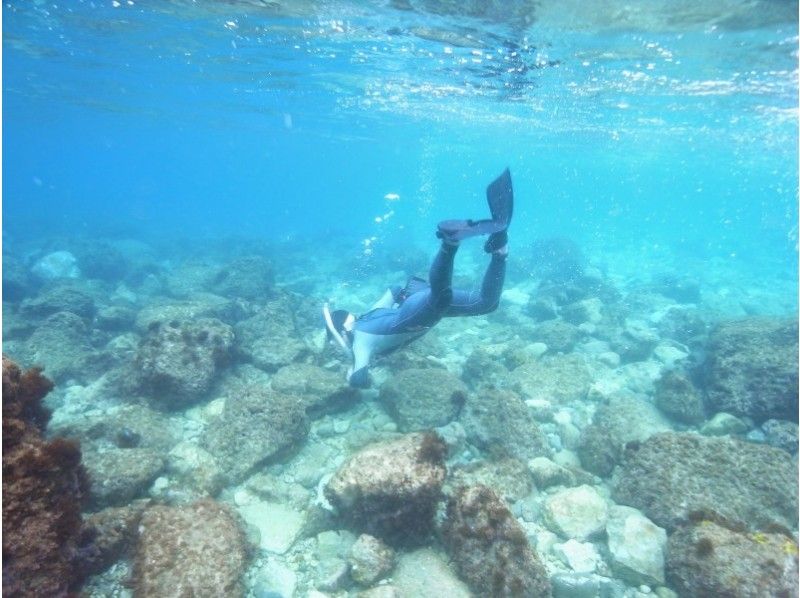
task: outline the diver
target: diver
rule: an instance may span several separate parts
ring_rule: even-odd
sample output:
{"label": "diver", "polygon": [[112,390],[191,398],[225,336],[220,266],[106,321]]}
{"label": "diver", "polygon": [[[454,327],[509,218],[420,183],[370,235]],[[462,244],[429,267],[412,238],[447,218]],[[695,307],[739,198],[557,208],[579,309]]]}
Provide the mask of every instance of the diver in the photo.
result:
{"label": "diver", "polygon": [[[507,169],[487,187],[487,198],[492,218],[483,220],[447,220],[439,223],[436,234],[441,240],[441,246],[430,268],[428,281],[415,277],[410,278],[405,287],[389,288],[370,311],[358,317],[345,310],[330,311],[327,302],[323,308],[328,340],[336,341],[353,362],[346,375],[350,386],[368,389],[371,383],[368,368],[373,357],[388,354],[422,336],[444,317],[471,316],[488,314],[497,308],[504,283],[507,253],[507,230],[513,213],[513,193],[510,173]],[[461,240],[480,235],[489,235],[483,249],[492,256],[479,291],[452,289],[452,279],[454,259]]]}

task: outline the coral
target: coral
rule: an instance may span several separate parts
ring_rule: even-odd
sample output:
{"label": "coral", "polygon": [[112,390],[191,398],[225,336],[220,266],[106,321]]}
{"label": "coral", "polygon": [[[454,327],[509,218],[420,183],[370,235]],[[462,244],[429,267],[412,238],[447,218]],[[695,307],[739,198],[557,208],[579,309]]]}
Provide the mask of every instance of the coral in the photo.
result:
{"label": "coral", "polygon": [[797,464],[788,453],[782,450],[725,437],[705,437],[694,434],[665,432],[657,434],[639,444],[626,449],[622,465],[615,476],[613,495],[615,501],[640,509],[655,523],[669,532],[689,520],[695,510],[711,513],[750,529],[757,529],[769,525],[794,526],[798,507]]}
{"label": "coral", "polygon": [[508,596],[543,597],[552,595],[547,572],[529,543],[524,531],[501,499],[488,487],[480,485],[460,488],[448,501],[446,515],[442,528],[442,536],[448,553],[456,564],[459,574],[478,596]]}
{"label": "coral", "polygon": [[40,402],[53,385],[34,368],[24,373],[3,355],[3,454],[2,458],[3,522],[3,594],[47,597],[63,595],[79,586],[86,570],[81,550],[84,539],[80,509],[88,484],[82,465],[78,443],[59,438],[46,442],[41,434],[50,416]]}
{"label": "coral", "polygon": [[420,434],[414,433],[393,440],[370,445],[352,456],[334,475],[325,488],[325,496],[337,510],[341,518],[354,530],[376,536],[390,544],[409,545],[417,544],[427,538],[433,529],[433,518],[445,476],[445,467],[442,459],[432,460],[442,455],[444,449],[430,446],[437,441],[432,433]]}
{"label": "coral", "polygon": [[460,417],[469,441],[480,448],[488,450],[498,455],[505,455],[522,459],[549,455],[549,449],[544,435],[540,430],[529,410],[519,395],[509,390],[483,389],[469,397]]}
{"label": "coral", "polygon": [[233,340],[233,331],[229,326],[214,318],[205,318],[192,321],[172,321],[164,323],[155,322],[151,324],[148,332],[140,342],[133,368],[141,391],[153,399],[158,405],[171,409],[184,407],[206,395],[219,369],[226,365]]}
{"label": "coral", "polygon": [[133,581],[136,595],[145,598],[154,598],[164,596],[243,596],[241,578],[249,556],[240,521],[229,508],[208,498],[186,506],[178,507],[154,506],[147,509],[142,516],[139,528],[139,535],[134,562]]}
{"label": "coral", "polygon": [[305,411],[305,401],[295,396],[274,392],[259,386],[243,386],[237,393],[226,398],[222,414],[211,423],[203,440],[204,447],[216,460],[228,482],[239,482],[252,473],[257,466],[285,451],[294,447],[307,436],[309,424]]}
{"label": "coral", "polygon": [[798,421],[798,324],[796,319],[784,319],[760,317],[733,321],[718,325],[712,332],[709,340],[708,357],[705,367],[708,400],[713,410],[726,412],[740,416],[748,416],[759,422],[772,418]]}
{"label": "coral", "polygon": [[459,379],[445,370],[428,368],[423,370],[414,368],[398,372],[383,384],[380,389],[380,400],[397,423],[401,431],[419,431],[445,425],[457,416],[467,399],[467,388]]}
{"label": "coral", "polygon": [[666,564],[667,581],[681,596],[734,596],[746,598],[757,598],[763,596],[798,596],[798,575],[797,546],[793,539],[781,534],[759,532],[752,534],[730,529],[713,521],[703,521],[677,529],[669,538]]}

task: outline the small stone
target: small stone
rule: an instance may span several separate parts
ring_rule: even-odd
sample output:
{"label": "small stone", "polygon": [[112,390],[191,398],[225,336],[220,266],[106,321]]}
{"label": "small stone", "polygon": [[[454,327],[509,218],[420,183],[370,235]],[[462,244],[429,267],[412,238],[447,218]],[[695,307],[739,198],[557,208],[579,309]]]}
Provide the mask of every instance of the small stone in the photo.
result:
{"label": "small stone", "polygon": [[737,434],[742,434],[747,432],[748,428],[747,424],[738,418],[728,413],[720,412],[713,416],[711,420],[705,423],[701,428],[700,433],[706,436],[719,436]]}
{"label": "small stone", "polygon": [[548,497],[544,504],[544,520],[548,528],[562,536],[568,538],[586,539],[603,531],[606,525],[608,508],[606,502],[592,486],[582,485],[577,487],[560,491]]}
{"label": "small stone", "polygon": [[349,430],[351,423],[349,419],[338,419],[334,421],[333,427],[336,434],[344,434]]}
{"label": "small stone", "polygon": [[528,468],[532,475],[537,488],[542,489],[558,485],[571,486],[575,484],[575,477],[573,473],[566,468],[545,457],[538,457],[528,461]]}
{"label": "small stone", "polygon": [[612,568],[620,578],[632,584],[664,584],[664,566],[667,535],[665,530],[657,526],[637,510],[626,506],[612,506],[609,510],[609,516],[606,528]]}
{"label": "small stone", "polygon": [[282,563],[270,557],[264,566],[257,572],[254,584],[254,594],[258,597],[265,597],[278,595],[285,598],[289,598],[294,595],[297,585],[297,577],[294,571]]}

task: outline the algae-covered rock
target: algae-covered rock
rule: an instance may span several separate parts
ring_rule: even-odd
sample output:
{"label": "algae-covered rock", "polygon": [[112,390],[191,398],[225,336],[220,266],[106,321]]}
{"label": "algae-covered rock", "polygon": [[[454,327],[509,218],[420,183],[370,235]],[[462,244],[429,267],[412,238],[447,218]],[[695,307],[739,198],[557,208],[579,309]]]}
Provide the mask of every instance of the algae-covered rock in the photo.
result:
{"label": "algae-covered rock", "polygon": [[395,563],[395,556],[394,551],[380,540],[367,534],[361,534],[351,548],[348,560],[350,567],[350,575],[355,582],[363,586],[369,586],[390,573]]}
{"label": "algae-covered rock", "polygon": [[670,426],[660,413],[650,403],[634,396],[622,395],[609,398],[609,402],[599,406],[592,423],[583,430],[578,451],[582,466],[588,471],[602,477],[609,476],[620,459],[625,445],[629,442],[642,441],[656,433],[670,430]]}
{"label": "algae-covered rock", "polygon": [[574,348],[580,336],[580,330],[573,324],[557,319],[553,319],[539,323],[530,333],[531,340],[535,342],[541,342],[547,345],[549,351],[553,352],[568,353]]}
{"label": "algae-covered rock", "polygon": [[454,467],[448,479],[447,488],[456,488],[463,486],[483,485],[489,487],[503,499],[510,502],[519,500],[530,494],[533,488],[531,481],[531,475],[524,463],[514,458],[502,458],[495,460],[489,460],[472,462]]}
{"label": "algae-covered rock", "polygon": [[97,366],[102,364],[102,360],[91,347],[88,328],[83,320],[76,314],[66,311],[61,311],[48,316],[36,329],[24,345],[22,353],[27,361],[44,367],[48,376],[52,377],[57,383],[73,378],[84,380],[96,373]]}
{"label": "algae-covered rock", "polygon": [[193,504],[179,507],[153,506],[145,511],[140,522],[138,544],[134,561],[133,580],[137,596],[156,598],[165,596],[235,596],[243,594],[241,578],[247,563],[246,541],[238,520],[227,507],[209,499],[204,499]]}
{"label": "algae-covered rock", "polygon": [[480,484],[459,489],[448,501],[446,517],[442,527],[442,536],[448,553],[454,561],[460,575],[476,594],[483,596],[513,596],[538,597],[551,596],[551,590],[547,571],[530,545],[524,531],[503,501],[490,489]]}
{"label": "algae-covered rock", "polygon": [[523,459],[549,455],[549,448],[545,438],[524,402],[516,393],[508,390],[483,389],[469,396],[460,418],[466,432],[469,441],[480,448],[493,452]]}
{"label": "algae-covered rock", "polygon": [[274,392],[259,386],[241,387],[237,394],[226,398],[222,414],[210,423],[203,439],[204,446],[219,464],[223,475],[228,482],[239,482],[248,476],[258,465],[292,447],[307,436],[309,425],[303,400],[298,397]]}
{"label": "algae-covered rock", "polygon": [[73,286],[73,284],[62,284],[50,288],[35,297],[22,301],[21,310],[22,315],[32,318],[43,318],[59,312],[70,312],[86,320],[90,319],[95,311],[95,305],[92,296],[78,286]]}
{"label": "algae-covered rock", "polygon": [[611,564],[618,577],[633,585],[664,585],[664,565],[667,537],[665,530],[657,526],[636,509],[624,506],[614,505],[609,509],[606,527]]}
{"label": "algae-covered rock", "polygon": [[469,588],[461,581],[451,569],[446,556],[430,548],[422,548],[417,550],[400,554],[398,558],[398,563],[392,575],[392,584],[388,593],[377,590],[385,586],[378,586],[370,591],[359,594],[359,598],[401,598],[406,596],[410,597],[431,598],[441,597],[454,598],[472,598]]}
{"label": "algae-covered rock", "polygon": [[509,386],[521,394],[523,399],[541,399],[548,400],[554,403],[566,403],[585,399],[592,381],[592,377],[584,360],[580,355],[562,355],[545,356],[540,360],[527,362],[514,369],[509,376]]}
{"label": "algae-covered rock", "polygon": [[732,596],[754,598],[765,596],[777,596],[796,597],[798,593],[798,547],[793,539],[781,534],[771,533],[734,531],[714,522],[706,520],[677,529],[669,538],[667,557],[667,581],[682,596]]}
{"label": "algae-covered rock", "polygon": [[425,539],[433,530],[433,518],[445,475],[444,461],[446,446],[435,434],[408,434],[397,439],[368,446],[349,458],[330,480],[324,490],[326,497],[337,510],[341,518],[354,529],[378,537],[391,544],[415,544]]}
{"label": "algae-covered rock", "polygon": [[795,527],[798,505],[797,464],[788,453],[779,449],[750,443],[727,437],[703,437],[695,433],[659,433],[640,443],[629,444],[622,464],[615,477],[613,495],[616,502],[638,508],[656,524],[670,531],[686,522],[694,512],[709,512],[752,529],[757,529],[776,524],[786,528]]}
{"label": "algae-covered rock", "polygon": [[759,422],[772,418],[794,421],[798,420],[798,324],[796,319],[764,318],[738,320],[718,325],[710,334],[706,369],[708,401],[713,409],[741,416],[748,416]]}
{"label": "algae-covered rock", "polygon": [[655,384],[655,403],[658,408],[669,417],[686,424],[698,424],[705,419],[704,405],[701,395],[692,383],[682,372],[672,370],[665,373]]}
{"label": "algae-covered rock", "polygon": [[138,348],[134,366],[141,391],[153,399],[158,405],[171,409],[183,407],[206,396],[217,373],[227,362],[233,339],[233,333],[231,327],[214,318],[204,318],[193,321],[173,321],[153,324],[141,341]]}
{"label": "algae-covered rock", "polygon": [[456,417],[467,400],[467,388],[459,379],[445,370],[428,368],[404,370],[394,375],[381,386],[380,399],[397,423],[401,431],[420,431],[445,425]]}
{"label": "algae-covered rock", "polygon": [[767,444],[784,450],[792,454],[798,453],[798,424],[795,422],[771,419],[766,421],[762,426]]}

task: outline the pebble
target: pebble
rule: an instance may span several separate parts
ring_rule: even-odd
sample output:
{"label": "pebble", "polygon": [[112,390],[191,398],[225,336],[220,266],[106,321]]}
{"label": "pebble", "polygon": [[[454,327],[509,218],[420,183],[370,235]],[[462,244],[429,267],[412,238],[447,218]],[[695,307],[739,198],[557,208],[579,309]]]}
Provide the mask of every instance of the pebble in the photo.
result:
{"label": "pebble", "polygon": [[344,434],[350,429],[351,423],[349,419],[339,419],[334,422],[333,426],[335,434]]}

